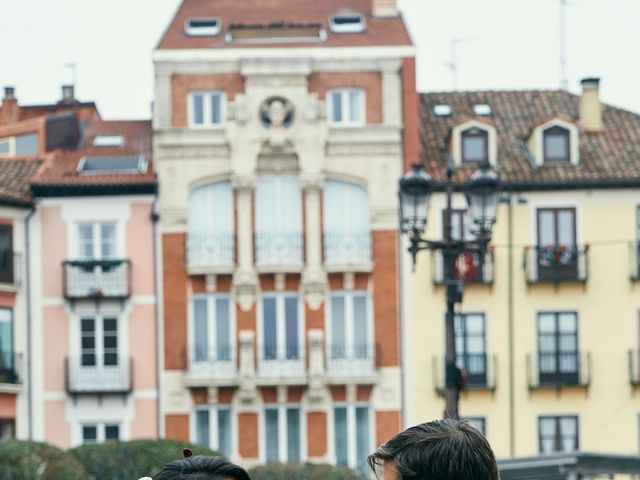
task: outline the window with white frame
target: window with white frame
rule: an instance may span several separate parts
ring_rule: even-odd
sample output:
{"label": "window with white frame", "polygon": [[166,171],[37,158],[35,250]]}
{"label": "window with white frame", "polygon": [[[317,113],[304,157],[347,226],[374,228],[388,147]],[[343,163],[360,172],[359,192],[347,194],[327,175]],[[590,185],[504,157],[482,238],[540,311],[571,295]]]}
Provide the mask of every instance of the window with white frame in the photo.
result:
{"label": "window with white frame", "polygon": [[300,463],[302,460],[302,417],[300,407],[295,405],[273,405],[264,407],[264,435],[265,459],[267,463]]}
{"label": "window with white frame", "polygon": [[461,132],[461,154],[462,163],[485,163],[489,161],[489,150],[488,146],[489,138],[488,131],[477,127],[471,127]]}
{"label": "window with white frame", "polygon": [[347,292],[333,292],[330,296],[330,316],[328,366],[331,373],[337,374],[350,372],[356,369],[358,373],[369,373],[373,370],[374,353],[370,315],[369,294],[365,291],[351,291]]}
{"label": "window with white frame", "polygon": [[116,224],[112,222],[96,222],[94,223],[80,223],[78,226],[78,248],[79,258],[88,260],[95,259],[112,259],[116,257]]}
{"label": "window with white frame", "polygon": [[232,266],[235,260],[234,232],[234,216],[233,193],[230,181],[221,181],[194,189],[189,196],[187,250],[188,262],[190,267],[223,265]]}
{"label": "window with white frame", "polygon": [[486,436],[486,418],[483,416],[475,416],[473,417],[466,417],[470,424],[484,435]]}
{"label": "window with white frame", "polygon": [[538,418],[539,441],[539,450],[541,454],[547,454],[563,452],[572,452],[578,450],[579,446],[578,435],[578,416],[542,416]]}
{"label": "window with white frame", "polygon": [[303,261],[302,197],[298,177],[291,175],[264,175],[258,179],[255,198],[255,235],[256,263],[260,266],[295,265],[301,265]]}
{"label": "window with white frame", "polygon": [[9,156],[34,156],[38,154],[39,148],[39,135],[36,133],[31,133],[15,136],[7,137],[0,139],[0,155]]}
{"label": "window with white frame", "polygon": [[328,91],[328,113],[329,123],[336,126],[362,126],[366,124],[365,113],[365,94],[363,89],[338,89]]}
{"label": "window with white frame", "polygon": [[558,126],[553,126],[543,131],[543,157],[545,162],[569,162],[571,154],[570,143],[570,132],[568,129]]}
{"label": "window with white frame", "polygon": [[197,295],[192,300],[192,316],[193,320],[192,337],[192,347],[191,358],[193,362],[224,363],[232,363],[235,357],[234,352],[234,337],[230,297],[226,295]]}
{"label": "window with white frame", "polygon": [[233,454],[233,436],[232,413],[231,408],[222,406],[213,407],[209,406],[197,407],[194,413],[194,426],[192,438],[193,443],[206,447],[219,452],[228,457]]}
{"label": "window with white frame", "polygon": [[13,361],[13,310],[8,308],[0,308],[0,361],[3,362],[0,370],[2,370],[2,366],[12,365]]}
{"label": "window with white frame", "polygon": [[217,91],[200,91],[188,93],[189,123],[191,127],[209,128],[224,125],[226,118],[226,96],[225,92]]}
{"label": "window with white frame", "polygon": [[371,263],[371,238],[368,202],[368,194],[365,188],[354,183],[335,180],[327,180],[323,192],[324,259],[327,265],[366,264]]}
{"label": "window with white frame", "polygon": [[367,472],[367,458],[373,447],[372,436],[374,429],[372,424],[370,407],[366,405],[351,404],[347,405],[338,405],[333,408],[333,445],[336,464],[350,467],[363,473]]}
{"label": "window with white frame", "polygon": [[[273,365],[280,364],[286,367],[287,364],[298,364],[303,360],[302,349],[303,328],[298,294],[293,293],[264,294],[261,303],[261,346],[260,358],[264,367],[264,373],[271,371],[275,373],[277,371],[269,368],[269,364]],[[288,373],[294,373],[290,369]]]}
{"label": "window with white frame", "polygon": [[119,362],[118,318],[114,316],[106,316],[99,315],[95,316],[83,316],[80,320],[80,337],[81,367],[104,367],[117,366]]}
{"label": "window with white frame", "polygon": [[120,426],[116,423],[88,423],[81,426],[82,440],[82,444],[94,444],[120,440]]}

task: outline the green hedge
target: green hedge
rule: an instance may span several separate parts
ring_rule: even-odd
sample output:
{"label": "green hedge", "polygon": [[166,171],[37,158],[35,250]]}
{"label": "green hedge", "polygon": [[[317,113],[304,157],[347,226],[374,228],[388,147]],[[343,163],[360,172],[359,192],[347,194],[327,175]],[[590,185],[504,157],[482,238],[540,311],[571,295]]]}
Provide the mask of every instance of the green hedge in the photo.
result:
{"label": "green hedge", "polygon": [[258,466],[248,470],[252,480],[362,480],[364,477],[360,475],[350,468],[323,464],[304,464],[300,465],[290,464],[267,464],[269,465]]}
{"label": "green hedge", "polygon": [[2,440],[0,444],[0,480],[87,480],[87,475],[83,467],[75,458],[59,449],[47,444],[34,442],[13,440]]}
{"label": "green hedge", "polygon": [[84,445],[73,449],[68,452],[79,461],[93,480],[135,480],[144,476],[153,476],[159,472],[164,465],[172,461],[182,458],[183,447],[190,448],[195,455],[221,455],[206,448],[187,444],[178,440],[137,440],[126,442],[110,442],[93,445]]}

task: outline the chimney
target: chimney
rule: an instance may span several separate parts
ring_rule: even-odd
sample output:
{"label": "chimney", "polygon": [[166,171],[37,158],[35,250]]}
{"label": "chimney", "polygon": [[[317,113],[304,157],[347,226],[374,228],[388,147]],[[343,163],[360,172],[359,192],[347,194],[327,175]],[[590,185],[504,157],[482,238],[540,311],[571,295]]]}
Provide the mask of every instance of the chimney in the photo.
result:
{"label": "chimney", "polygon": [[4,91],[4,96],[0,110],[0,124],[5,124],[15,122],[19,120],[19,109],[17,100],[15,96],[15,88],[12,86],[5,86]]}
{"label": "chimney", "polygon": [[396,0],[372,0],[373,4],[372,12],[374,17],[382,18],[387,17],[397,17],[399,14],[396,3]]}
{"label": "chimney", "polygon": [[600,78],[585,78],[581,81],[582,89],[582,93],[579,106],[580,124],[583,129],[587,131],[599,131],[603,128],[602,115],[602,108],[599,96],[599,86]]}
{"label": "chimney", "polygon": [[71,103],[75,101],[74,94],[74,85],[63,85],[62,88],[62,103]]}

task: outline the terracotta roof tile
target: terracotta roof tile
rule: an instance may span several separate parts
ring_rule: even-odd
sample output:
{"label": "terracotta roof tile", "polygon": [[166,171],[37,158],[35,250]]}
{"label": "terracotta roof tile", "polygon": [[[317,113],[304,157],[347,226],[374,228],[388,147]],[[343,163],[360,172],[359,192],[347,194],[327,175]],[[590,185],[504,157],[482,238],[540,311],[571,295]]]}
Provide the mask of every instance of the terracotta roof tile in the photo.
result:
{"label": "terracotta roof tile", "polygon": [[[74,151],[57,151],[47,159],[33,179],[32,184],[36,187],[81,187],[102,186],[100,187],[131,185],[156,185],[156,179],[153,168],[152,154],[151,127],[150,121],[111,121],[93,120],[88,125],[84,140],[84,147]],[[80,160],[84,157],[99,157],[144,156],[148,164],[146,172],[138,174],[82,174],[77,171]],[[123,135],[124,143],[122,147],[97,147],[92,144],[96,135]]]}
{"label": "terracotta roof tile", "polygon": [[[426,170],[438,181],[446,180],[447,145],[452,127],[460,123],[461,118],[469,119],[474,116],[473,109],[474,104],[490,104],[493,113],[491,117],[497,131],[498,170],[502,181],[514,187],[558,188],[589,184],[640,184],[640,115],[608,105],[603,105],[603,118],[604,128],[599,132],[579,131],[579,144],[580,158],[579,165],[554,165],[534,167],[528,157],[526,143],[533,128],[546,120],[558,118],[579,124],[579,96],[563,91],[533,91],[492,91],[427,93],[421,95],[421,139]],[[432,107],[438,104],[449,104],[453,111],[451,116],[435,116]],[[454,174],[454,182],[466,181],[475,168],[461,167]]]}
{"label": "terracotta roof tile", "polygon": [[0,159],[0,204],[20,205],[29,206],[32,202],[30,192],[29,181],[32,176],[38,169],[43,161],[36,159]]}
{"label": "terracotta roof tile", "polygon": [[[264,47],[270,48],[284,46],[324,47],[402,45],[411,45],[412,43],[401,17],[383,18],[374,18],[372,14],[372,0],[241,0],[184,0],[156,48],[163,49],[249,48]],[[227,43],[225,39],[225,34],[231,24],[256,25],[265,25],[276,22],[282,22],[286,24],[321,24],[327,32],[327,41],[312,43]],[[346,11],[352,11],[362,13],[366,19],[366,31],[362,33],[347,33],[339,34],[330,32],[328,27],[329,16]],[[222,32],[216,36],[189,36],[184,33],[184,24],[189,18],[220,17],[222,24]]]}

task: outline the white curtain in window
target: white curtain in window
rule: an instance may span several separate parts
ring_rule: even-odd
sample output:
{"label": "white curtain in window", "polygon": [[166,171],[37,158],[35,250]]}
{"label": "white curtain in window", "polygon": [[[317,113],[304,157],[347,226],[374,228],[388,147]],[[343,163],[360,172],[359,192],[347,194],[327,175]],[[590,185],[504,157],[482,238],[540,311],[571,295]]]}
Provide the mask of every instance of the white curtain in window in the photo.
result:
{"label": "white curtain in window", "polygon": [[541,452],[546,454],[553,453],[554,449],[556,432],[555,431],[556,425],[555,418],[544,418],[539,420],[540,437],[541,443]]}
{"label": "white curtain in window", "polygon": [[571,452],[577,450],[577,423],[575,418],[569,417],[561,417],[560,420],[560,427],[562,442],[563,451],[567,452]]}
{"label": "white curtain in window", "polygon": [[11,364],[12,360],[11,356],[13,352],[13,331],[12,310],[8,309],[0,309],[0,361],[4,364]]}

